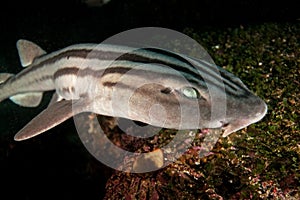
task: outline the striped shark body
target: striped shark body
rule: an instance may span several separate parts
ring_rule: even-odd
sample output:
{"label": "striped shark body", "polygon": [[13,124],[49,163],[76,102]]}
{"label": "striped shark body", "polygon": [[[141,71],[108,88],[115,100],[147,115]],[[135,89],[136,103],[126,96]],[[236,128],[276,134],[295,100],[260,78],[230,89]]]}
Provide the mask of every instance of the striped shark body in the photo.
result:
{"label": "striped shark body", "polygon": [[[22,140],[30,138],[46,131],[75,115],[82,112],[92,112],[103,115],[126,118],[165,128],[184,129],[222,128],[224,137],[263,118],[267,111],[267,107],[263,100],[253,94],[237,77],[221,68],[201,60],[194,59],[187,56],[161,49],[151,48],[134,48],[114,45],[80,44],[70,46],[48,54],[36,44],[26,40],[18,40],[17,46],[22,66],[26,68],[16,75],[5,73],[0,74],[0,101],[9,98],[14,102],[22,106],[31,107],[39,106],[43,92],[54,90],[55,92],[49,106],[37,116],[15,135],[15,140]],[[226,115],[212,115],[211,109],[213,103],[220,111],[226,109]]]}

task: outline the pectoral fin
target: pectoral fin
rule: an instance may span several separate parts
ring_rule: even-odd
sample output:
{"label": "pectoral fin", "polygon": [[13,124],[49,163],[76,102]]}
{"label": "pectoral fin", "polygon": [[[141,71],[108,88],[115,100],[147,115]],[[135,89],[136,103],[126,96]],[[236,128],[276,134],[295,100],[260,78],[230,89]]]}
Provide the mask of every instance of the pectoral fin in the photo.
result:
{"label": "pectoral fin", "polygon": [[16,141],[20,141],[25,140],[40,134],[52,128],[65,121],[74,115],[79,114],[77,113],[83,112],[84,108],[84,107],[80,106],[80,103],[73,101],[61,100],[63,101],[56,102],[51,105],[48,107],[33,119],[22,129],[16,134],[14,138]]}
{"label": "pectoral fin", "polygon": [[55,92],[53,93],[55,94],[53,94],[51,99],[48,105],[48,107],[58,102],[63,100],[64,99]]}

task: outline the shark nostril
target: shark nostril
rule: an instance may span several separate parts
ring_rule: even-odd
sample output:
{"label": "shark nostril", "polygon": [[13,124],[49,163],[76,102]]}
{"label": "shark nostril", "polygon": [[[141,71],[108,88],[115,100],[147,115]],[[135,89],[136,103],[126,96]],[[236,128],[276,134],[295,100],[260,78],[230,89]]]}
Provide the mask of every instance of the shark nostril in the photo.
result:
{"label": "shark nostril", "polygon": [[220,121],[222,125],[222,128],[226,128],[229,124],[228,122]]}

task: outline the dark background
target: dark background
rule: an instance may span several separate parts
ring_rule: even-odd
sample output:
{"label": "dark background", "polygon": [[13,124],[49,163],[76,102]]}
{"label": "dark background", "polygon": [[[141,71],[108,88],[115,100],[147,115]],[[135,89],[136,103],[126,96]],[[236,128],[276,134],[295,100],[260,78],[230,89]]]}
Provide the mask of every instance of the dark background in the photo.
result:
{"label": "dark background", "polygon": [[143,26],[158,26],[180,30],[186,27],[200,28],[209,27],[222,27],[230,25],[269,22],[282,22],[299,20],[299,6],[296,5],[297,1],[288,0],[284,1],[243,0],[221,1],[223,0],[171,0],[167,1],[151,0],[113,0],[100,8],[89,8],[79,0],[60,0],[38,1],[28,0],[26,1],[2,1],[0,6],[1,26],[1,31],[2,39],[5,37],[17,37],[31,35],[42,39],[46,35],[51,33],[60,35],[60,38],[69,38],[75,35],[83,35],[82,40],[103,36],[104,38],[112,33]]}
{"label": "dark background", "polygon": [[[171,0],[167,1],[149,0],[113,0],[109,3],[99,8],[92,8],[88,7],[80,1],[62,0],[37,1],[29,0],[25,1],[1,1],[0,8],[0,67],[1,71],[17,73],[21,69],[14,43],[21,38],[32,40],[47,50],[55,50],[74,43],[89,42],[100,42],[108,37],[125,30],[132,28],[147,26],[154,26],[170,28],[180,31],[187,27],[191,27],[197,30],[217,29],[232,26],[278,22],[299,23],[299,8],[294,1],[289,0],[283,1],[241,0],[230,1],[212,0],[193,0],[187,1]],[[22,108],[7,101],[1,103],[0,108],[1,123],[0,150],[0,178],[1,184],[0,188],[1,194],[0,199],[58,199],[62,198],[69,199],[77,197],[81,198],[100,199],[104,194],[105,181],[113,172],[91,157],[78,138],[72,121],[70,120],[43,135],[25,142],[13,142],[13,135],[45,107],[51,95],[46,93],[45,99],[40,107],[35,109]]]}

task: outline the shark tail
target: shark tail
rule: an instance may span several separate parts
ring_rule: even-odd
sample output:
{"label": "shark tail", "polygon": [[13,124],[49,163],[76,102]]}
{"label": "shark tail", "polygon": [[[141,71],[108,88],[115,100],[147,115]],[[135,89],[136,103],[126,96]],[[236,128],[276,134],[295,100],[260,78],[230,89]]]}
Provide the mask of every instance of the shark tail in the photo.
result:
{"label": "shark tail", "polygon": [[[13,84],[14,80],[14,74],[6,73],[0,73],[0,102],[8,98],[15,103],[21,106],[28,107],[35,107],[39,105],[42,99],[43,93],[41,92],[28,92],[26,93],[18,91],[18,86]],[[19,53],[20,61],[23,67],[28,67],[33,63],[34,59],[47,53],[44,50],[34,43],[23,39],[19,39],[21,40],[18,40],[16,45]]]}
{"label": "shark tail", "polygon": [[43,93],[41,92],[35,92],[23,93],[17,94],[13,93],[13,91],[9,89],[9,78],[10,80],[13,76],[14,78],[14,74],[6,73],[0,73],[0,102],[8,98],[15,103],[21,106],[28,107],[35,107],[39,105],[42,99]]}

